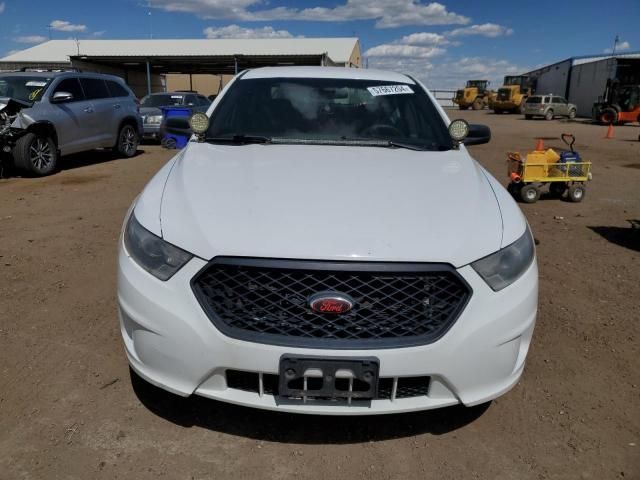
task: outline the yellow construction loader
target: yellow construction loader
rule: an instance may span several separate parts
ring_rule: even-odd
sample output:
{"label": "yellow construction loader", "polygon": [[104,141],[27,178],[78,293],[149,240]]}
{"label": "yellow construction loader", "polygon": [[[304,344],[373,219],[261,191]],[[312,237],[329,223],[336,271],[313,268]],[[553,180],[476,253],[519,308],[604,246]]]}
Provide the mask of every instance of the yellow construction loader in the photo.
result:
{"label": "yellow construction loader", "polygon": [[533,95],[534,91],[531,87],[529,77],[525,75],[517,76],[504,76],[504,85],[498,89],[497,95],[492,108],[496,114],[507,112],[514,113],[523,113],[525,102],[529,96]]}
{"label": "yellow construction loader", "polygon": [[497,94],[493,90],[489,90],[487,86],[491,83],[487,80],[468,80],[465,88],[457,90],[452,102],[458,105],[460,110],[467,110],[470,106],[474,110],[480,110],[486,107],[492,108],[493,102]]}

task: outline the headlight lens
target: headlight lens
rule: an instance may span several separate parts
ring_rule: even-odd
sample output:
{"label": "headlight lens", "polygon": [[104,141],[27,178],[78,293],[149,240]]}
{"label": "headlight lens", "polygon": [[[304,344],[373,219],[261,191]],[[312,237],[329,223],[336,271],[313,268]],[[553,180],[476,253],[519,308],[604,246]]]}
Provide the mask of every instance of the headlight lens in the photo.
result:
{"label": "headlight lens", "polygon": [[531,264],[534,258],[535,252],[533,238],[528,227],[525,232],[517,241],[495,253],[481,259],[471,264],[474,269],[487,283],[494,291],[499,291],[510,285],[518,279],[527,269]]}
{"label": "headlight lens", "polygon": [[191,259],[192,255],[166,242],[161,238],[153,234],[140,225],[133,213],[130,216],[124,232],[124,240],[126,248],[131,257],[144,269],[159,279],[165,281],[172,277],[175,273]]}
{"label": "headlight lens", "polygon": [[149,115],[145,117],[145,123],[150,124],[161,124],[163,116],[161,115]]}

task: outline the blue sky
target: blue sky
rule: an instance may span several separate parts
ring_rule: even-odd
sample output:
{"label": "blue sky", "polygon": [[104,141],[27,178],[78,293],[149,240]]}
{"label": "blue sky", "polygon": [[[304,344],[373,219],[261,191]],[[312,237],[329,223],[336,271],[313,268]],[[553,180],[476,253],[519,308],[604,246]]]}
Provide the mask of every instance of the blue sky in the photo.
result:
{"label": "blue sky", "polygon": [[640,50],[640,0],[618,0],[614,2],[566,0],[526,2],[520,1],[449,1],[438,3],[421,0],[287,0],[151,0],[149,9],[147,0],[110,0],[101,2],[81,0],[0,0],[0,55],[28,47],[51,38],[149,38],[152,31],[155,38],[334,36],[358,36],[361,40],[363,53],[371,66],[403,71],[419,76],[433,88],[452,88],[469,77],[488,78],[496,81],[505,74],[516,73],[572,56],[604,52],[612,47],[615,36],[619,34],[618,50]]}

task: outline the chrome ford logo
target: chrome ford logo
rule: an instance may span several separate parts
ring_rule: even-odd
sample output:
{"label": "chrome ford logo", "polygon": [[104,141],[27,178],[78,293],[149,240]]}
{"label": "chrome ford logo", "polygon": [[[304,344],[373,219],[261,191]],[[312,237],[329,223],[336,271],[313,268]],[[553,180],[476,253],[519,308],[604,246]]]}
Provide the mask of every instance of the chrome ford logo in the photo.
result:
{"label": "chrome ford logo", "polygon": [[351,297],[345,294],[337,292],[320,292],[309,297],[309,305],[312,310],[318,313],[331,314],[342,314],[350,311],[354,307],[355,303]]}

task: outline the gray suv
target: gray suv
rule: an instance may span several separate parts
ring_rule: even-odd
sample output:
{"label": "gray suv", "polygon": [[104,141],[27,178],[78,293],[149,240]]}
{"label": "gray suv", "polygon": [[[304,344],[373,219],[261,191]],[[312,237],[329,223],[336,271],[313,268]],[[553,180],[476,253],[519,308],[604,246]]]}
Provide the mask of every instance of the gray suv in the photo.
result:
{"label": "gray suv", "polygon": [[55,170],[60,156],[99,148],[111,148],[118,156],[131,157],[136,153],[142,131],[142,126],[137,99],[120,77],[101,74],[74,72],[14,72],[0,74],[0,156],[12,159],[15,166],[29,174],[39,176],[50,174]]}
{"label": "gray suv", "polygon": [[535,116],[542,116],[547,120],[551,120],[555,117],[562,116],[567,117],[571,119],[575,118],[577,111],[576,105],[569,103],[565,98],[555,95],[536,95],[528,98],[524,106],[523,112],[526,119],[531,119]]}

